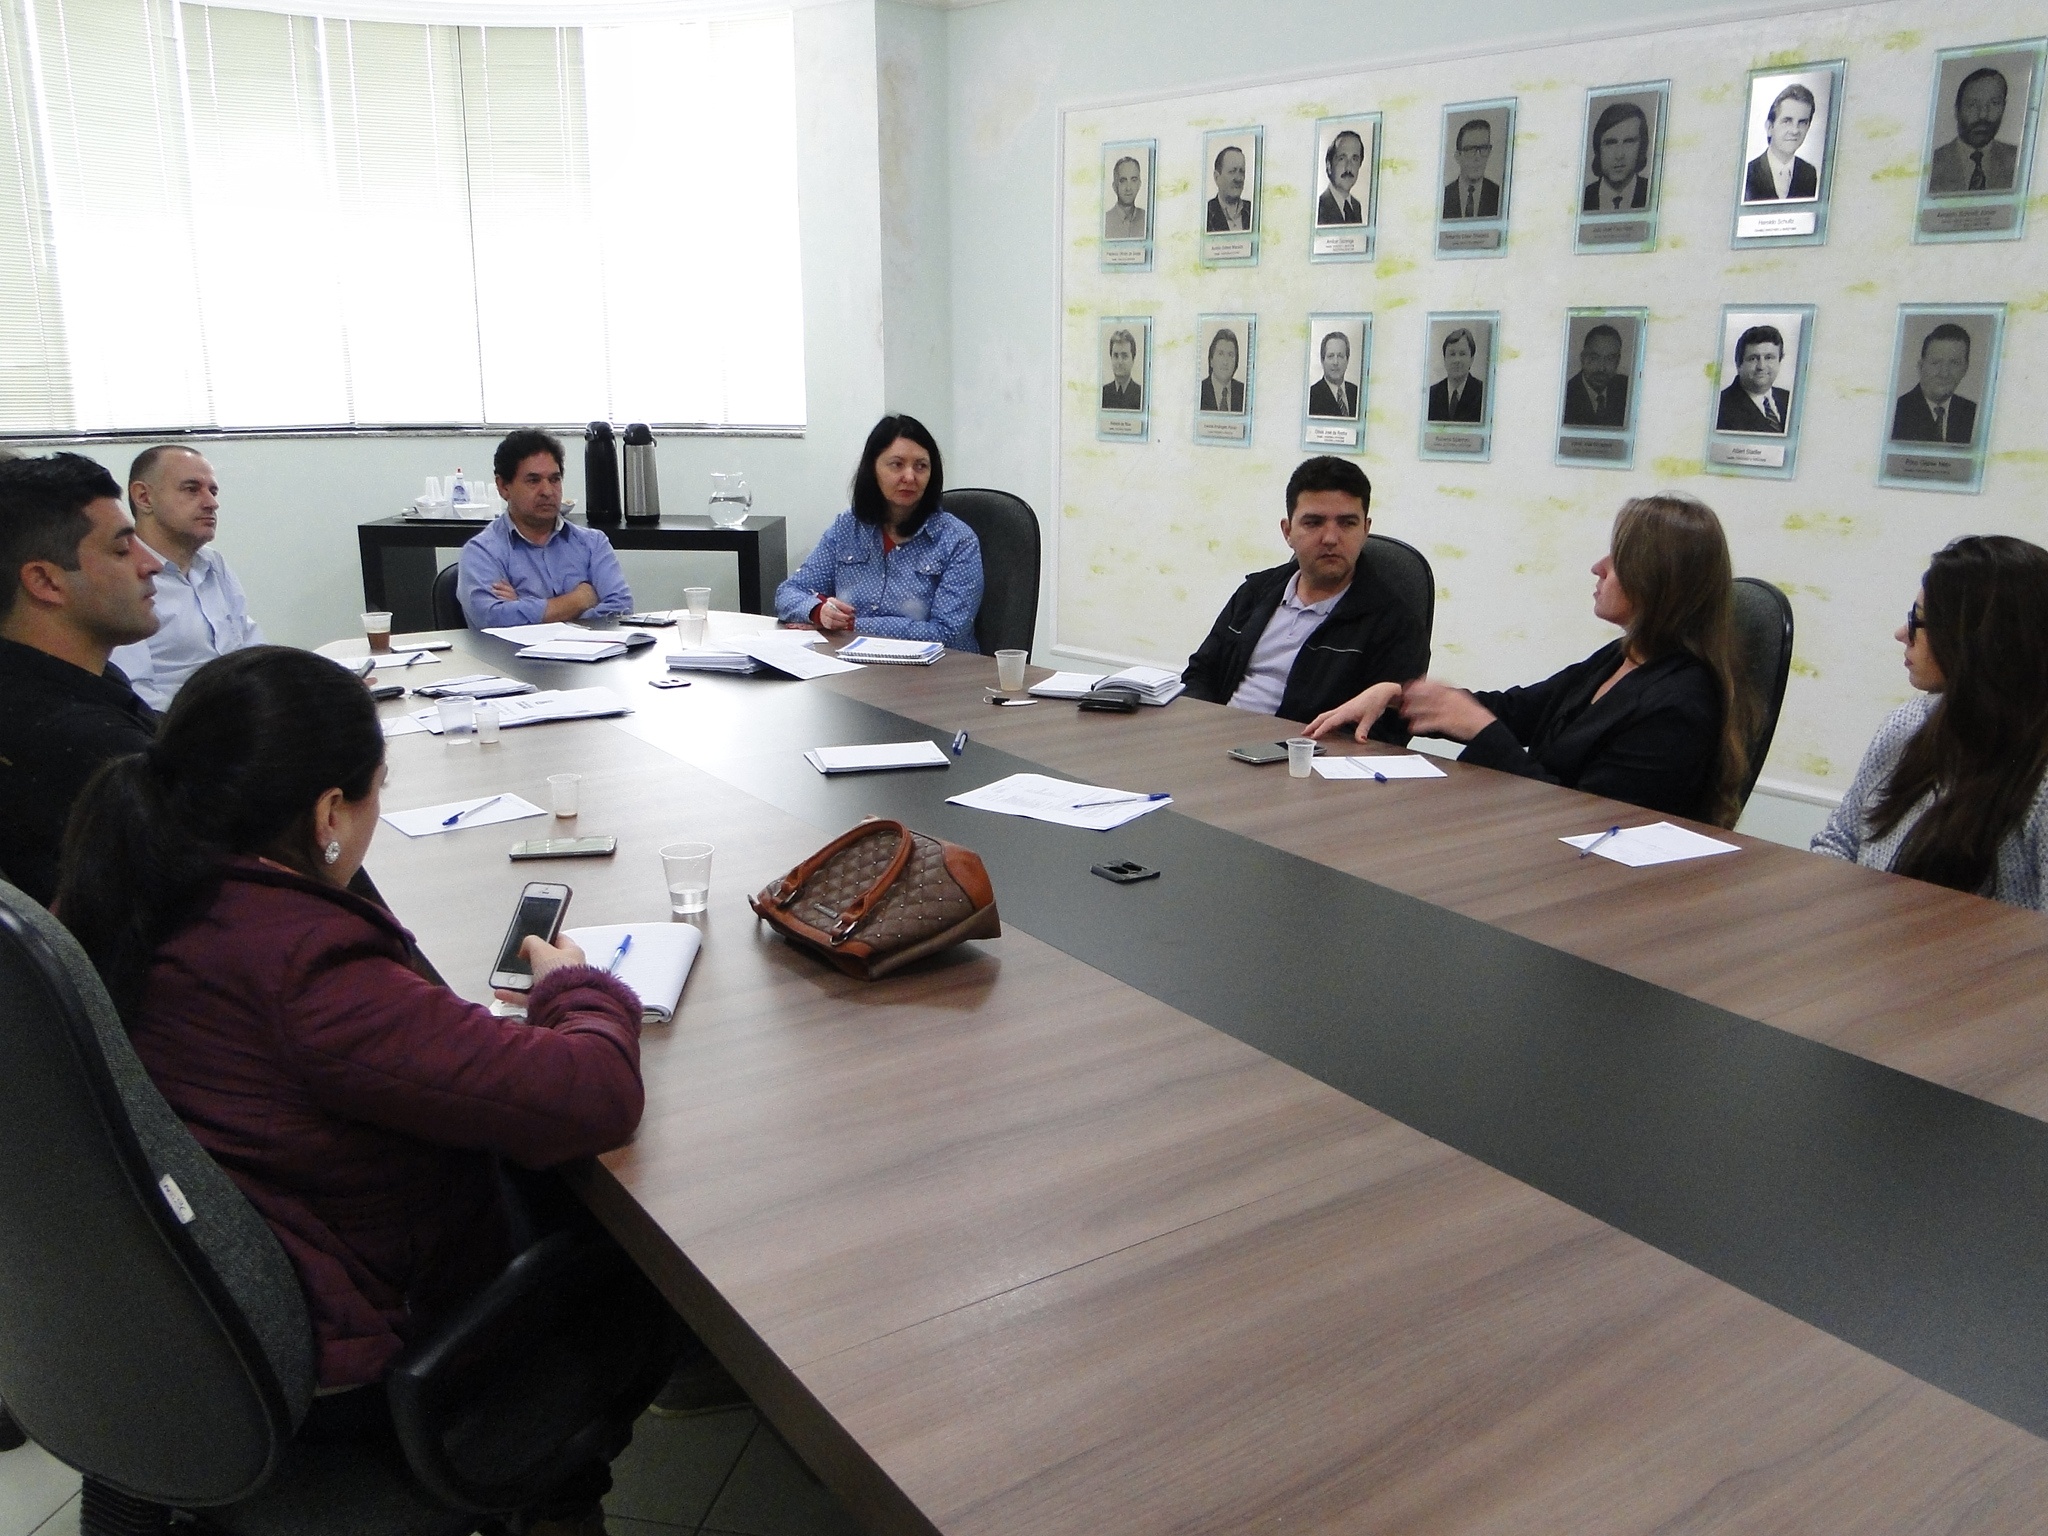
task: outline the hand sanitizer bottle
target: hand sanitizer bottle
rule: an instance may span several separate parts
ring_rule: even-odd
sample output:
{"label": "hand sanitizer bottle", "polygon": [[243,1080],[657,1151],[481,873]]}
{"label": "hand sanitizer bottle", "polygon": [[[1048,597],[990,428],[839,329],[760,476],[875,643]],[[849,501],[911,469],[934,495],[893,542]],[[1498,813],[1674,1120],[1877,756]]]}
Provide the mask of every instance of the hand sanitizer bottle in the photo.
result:
{"label": "hand sanitizer bottle", "polygon": [[449,499],[452,505],[465,505],[471,500],[469,488],[462,469],[458,466],[454,471],[449,483]]}

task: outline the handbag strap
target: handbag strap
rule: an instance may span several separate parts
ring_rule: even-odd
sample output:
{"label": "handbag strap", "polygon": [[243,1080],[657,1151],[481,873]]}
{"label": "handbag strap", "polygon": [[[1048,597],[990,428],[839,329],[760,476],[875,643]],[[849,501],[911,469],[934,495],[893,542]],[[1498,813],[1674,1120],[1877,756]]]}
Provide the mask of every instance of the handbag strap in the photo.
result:
{"label": "handbag strap", "polygon": [[899,821],[877,818],[862,822],[840,835],[796,867],[767,893],[769,904],[785,910],[795,899],[804,885],[829,861],[858,840],[893,829],[899,839],[896,850],[889,864],[856,900],[843,909],[828,939],[835,944],[844,942],[904,870],[915,842],[907,826]]}

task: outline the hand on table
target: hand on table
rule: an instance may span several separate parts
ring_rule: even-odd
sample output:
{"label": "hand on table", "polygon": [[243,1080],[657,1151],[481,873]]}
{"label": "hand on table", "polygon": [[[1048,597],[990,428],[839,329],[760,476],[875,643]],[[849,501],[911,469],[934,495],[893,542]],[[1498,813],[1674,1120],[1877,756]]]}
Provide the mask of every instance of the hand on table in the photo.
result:
{"label": "hand on table", "polygon": [[1469,692],[1425,677],[1408,684],[1402,691],[1402,713],[1413,734],[1469,743],[1497,718]]}
{"label": "hand on table", "polygon": [[1308,724],[1305,733],[1310,738],[1320,740],[1325,736],[1355,723],[1355,739],[1361,742],[1367,741],[1369,732],[1388,706],[1401,698],[1403,690],[1401,684],[1386,682],[1371,686],[1343,704],[1322,713]]}
{"label": "hand on table", "polygon": [[[533,982],[537,985],[545,976],[562,967],[588,964],[586,954],[575,941],[563,937],[552,945],[537,935],[529,935],[522,944],[520,953],[530,966]],[[509,1003],[524,1004],[529,996],[529,992],[495,989],[495,996]]]}

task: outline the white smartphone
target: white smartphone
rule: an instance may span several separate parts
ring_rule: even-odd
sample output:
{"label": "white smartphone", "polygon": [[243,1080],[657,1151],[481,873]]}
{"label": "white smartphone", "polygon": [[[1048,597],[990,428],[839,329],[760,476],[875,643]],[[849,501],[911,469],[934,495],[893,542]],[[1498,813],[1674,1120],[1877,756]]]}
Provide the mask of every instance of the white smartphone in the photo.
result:
{"label": "white smartphone", "polygon": [[571,896],[571,889],[566,884],[530,883],[523,888],[519,903],[493,966],[490,982],[493,988],[517,991],[529,991],[534,984],[530,964],[520,952],[527,936],[537,935],[552,944],[558,934]]}

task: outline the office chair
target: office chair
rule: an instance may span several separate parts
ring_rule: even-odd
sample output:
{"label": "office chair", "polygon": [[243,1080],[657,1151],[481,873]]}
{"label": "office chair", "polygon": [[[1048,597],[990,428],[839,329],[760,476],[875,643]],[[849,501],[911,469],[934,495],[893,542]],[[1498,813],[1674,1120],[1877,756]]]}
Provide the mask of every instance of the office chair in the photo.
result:
{"label": "office chair", "polygon": [[1734,623],[1738,686],[1748,689],[1759,715],[1748,742],[1749,760],[1747,778],[1741,789],[1741,801],[1745,805],[1754,788],[1771,745],[1783,703],[1793,651],[1794,621],[1790,601],[1778,586],[1757,578],[1737,577],[1733,583]]}
{"label": "office chair", "polygon": [[998,649],[1032,649],[1039,598],[1040,536],[1037,518],[1027,502],[1007,492],[973,488],[946,490],[941,505],[972,528],[980,542],[984,579],[983,597],[974,628],[976,642],[986,655]]}
{"label": "office chair", "polygon": [[1400,540],[1381,534],[1370,534],[1367,539],[1360,560],[1374,576],[1397,594],[1420,621],[1426,643],[1432,638],[1435,591],[1433,572],[1426,558],[1414,547]]}
{"label": "office chair", "polygon": [[614,1244],[565,1230],[542,1238],[467,1306],[396,1362],[388,1386],[399,1450],[292,1443],[314,1395],[313,1337],[299,1280],[268,1225],[187,1131],[144,1072],[91,963],[59,923],[18,889],[0,882],[0,1167],[0,1392],[28,1435],[83,1475],[82,1528],[87,1536],[151,1536],[168,1530],[173,1511],[202,1512],[209,1529],[246,1536],[464,1536],[485,1516],[524,1508],[593,1458],[614,1456],[666,1376],[682,1325]]}
{"label": "office chair", "polygon": [[461,605],[459,595],[460,561],[439,569],[433,580],[430,592],[430,605],[433,627],[438,630],[463,629],[467,623],[467,618]]}

